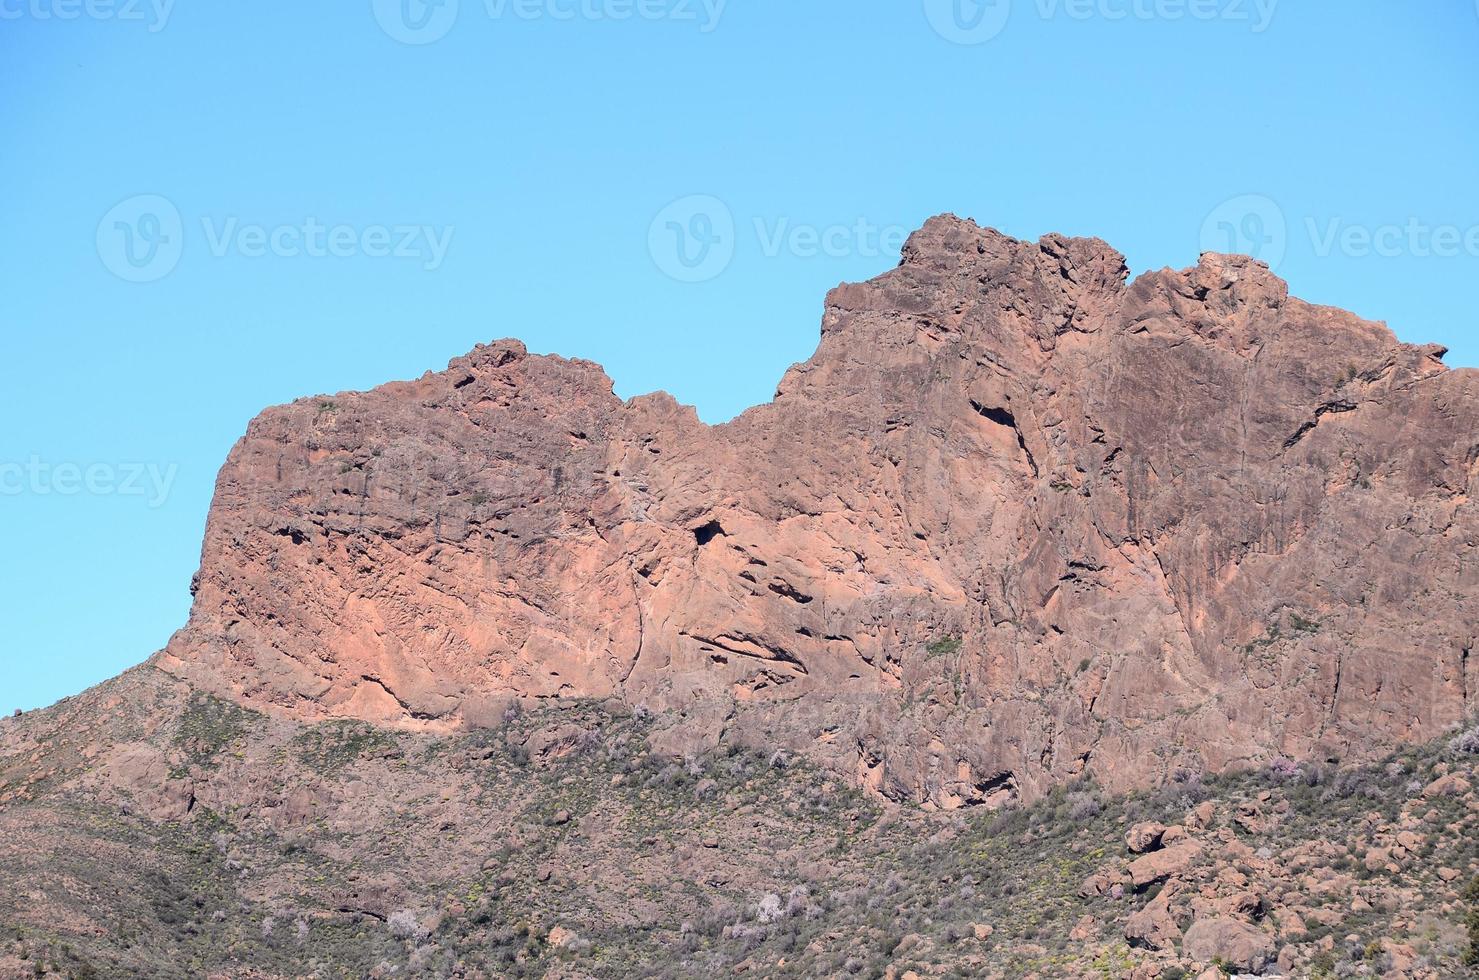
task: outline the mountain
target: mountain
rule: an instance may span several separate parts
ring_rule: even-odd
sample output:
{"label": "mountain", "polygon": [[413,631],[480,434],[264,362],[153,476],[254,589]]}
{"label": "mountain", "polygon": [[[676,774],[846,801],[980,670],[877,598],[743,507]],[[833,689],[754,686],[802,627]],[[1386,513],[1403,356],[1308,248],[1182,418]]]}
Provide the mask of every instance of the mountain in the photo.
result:
{"label": "mountain", "polygon": [[1215,771],[1274,758],[1368,759],[1400,743],[1432,739],[1465,717],[1478,686],[1479,512],[1470,502],[1479,474],[1479,372],[1446,370],[1440,348],[1403,345],[1383,326],[1289,297],[1285,284],[1252,259],[1206,254],[1194,270],[1150,272],[1127,285],[1124,258],[1099,241],[1050,236],[1030,244],[945,216],[911,236],[898,269],[829,295],[816,356],[786,373],[772,402],[712,428],[663,393],[622,402],[599,367],[494,342],[417,381],[292,403],[256,418],[220,473],[190,620],[154,663],[203,689],[285,718],[343,718],[440,733],[486,722],[514,699],[615,698],[681,719],[659,741],[680,754],[734,741],[798,752],[881,795],[948,808],[1029,800],[1083,775],[1119,791],[1153,785],[1180,770]]}
{"label": "mountain", "polygon": [[1101,241],[1048,236],[1033,244],[942,215],[911,236],[898,269],[829,294],[817,354],[785,374],[773,401],[713,427],[663,393],[621,401],[599,367],[495,341],[417,380],[273,407],[253,421],[220,472],[188,624],[146,664],[52,708],[0,720],[0,976],[296,977],[1083,976],[1463,976],[1479,959],[1478,685],[1479,372],[1445,368],[1441,347],[1403,345],[1382,325],[1298,300],[1258,261],[1207,253],[1195,268],[1128,277],[1123,257]]}

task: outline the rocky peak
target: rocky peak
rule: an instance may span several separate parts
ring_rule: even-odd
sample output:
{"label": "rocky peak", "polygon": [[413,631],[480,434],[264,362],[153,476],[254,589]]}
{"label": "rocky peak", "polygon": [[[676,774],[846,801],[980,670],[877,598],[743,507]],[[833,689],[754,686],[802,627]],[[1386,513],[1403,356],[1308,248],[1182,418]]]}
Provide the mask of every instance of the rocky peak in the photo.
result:
{"label": "rocky peak", "polygon": [[482,724],[516,698],[617,698],[670,713],[660,744],[681,753],[728,741],[803,751],[879,794],[945,807],[1002,805],[1087,773],[1118,789],[1264,759],[1370,755],[1399,740],[1431,738],[1471,709],[1479,667],[1469,656],[1479,612],[1475,574],[1476,372],[1446,370],[1439,349],[1403,346],[1384,326],[1291,298],[1285,284],[1254,259],[1206,253],[1194,269],[1146,273],[1127,285],[1124,258],[1101,241],[1049,235],[1032,244],[944,215],[912,234],[897,269],[829,294],[817,354],[785,374],[774,401],[712,428],[663,393],[621,402],[596,364],[530,354],[515,340],[484,345],[420,380],[274,408],[253,422],[220,473],[191,620],[156,660],[161,667],[252,706],[302,718],[347,717],[433,731]]}

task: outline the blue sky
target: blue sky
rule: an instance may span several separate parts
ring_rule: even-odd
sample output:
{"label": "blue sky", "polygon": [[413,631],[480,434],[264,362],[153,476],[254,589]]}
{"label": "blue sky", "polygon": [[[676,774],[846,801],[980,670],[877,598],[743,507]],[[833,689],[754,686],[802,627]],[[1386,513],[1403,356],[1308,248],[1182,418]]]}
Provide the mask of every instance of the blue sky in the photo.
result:
{"label": "blue sky", "polygon": [[533,349],[600,360],[624,397],[663,387],[716,422],[769,397],[785,368],[814,349],[825,290],[893,266],[900,233],[949,210],[1026,238],[1052,231],[1102,237],[1126,253],[1133,271],[1193,264],[1201,248],[1259,250],[1302,296],[1388,321],[1403,340],[1447,343],[1452,365],[1479,365],[1473,284],[1478,273],[1479,13],[1473,0],[1305,2],[1290,0],[524,0],[199,3],[194,0],[0,0],[0,170],[7,181],[0,252],[0,541],[0,709],[39,707],[147,658],[183,623],[216,469],[251,417],[267,404],[418,375],[488,339],[516,335]]}

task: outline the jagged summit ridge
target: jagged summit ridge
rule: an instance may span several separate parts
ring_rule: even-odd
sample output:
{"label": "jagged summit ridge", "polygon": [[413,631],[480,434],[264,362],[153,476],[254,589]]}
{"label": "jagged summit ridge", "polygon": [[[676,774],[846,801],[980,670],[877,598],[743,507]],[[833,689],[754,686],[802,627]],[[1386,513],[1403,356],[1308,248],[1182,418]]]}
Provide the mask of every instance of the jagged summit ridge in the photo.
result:
{"label": "jagged summit ridge", "polygon": [[1398,740],[1430,738],[1472,709],[1476,604],[1476,372],[1447,370],[1439,347],[1401,345],[1386,327],[1290,297],[1286,285],[1254,259],[1206,253],[1195,268],[1128,277],[1123,256],[1100,241],[1051,235],[1031,244],[943,215],[910,236],[899,268],[828,294],[817,354],[785,373],[773,401],[713,428],[664,393],[622,402],[596,364],[528,353],[516,340],[485,345],[418,380],[270,409],[253,422],[221,471],[190,621],[155,662],[197,684],[283,714],[435,728],[482,723],[513,698],[613,697],[679,713],[665,745],[679,752],[733,739],[805,751],[879,793],[946,806],[997,805],[1086,772],[1115,788],[1151,783],[1181,768],[1218,768],[1268,757],[1365,755]]}

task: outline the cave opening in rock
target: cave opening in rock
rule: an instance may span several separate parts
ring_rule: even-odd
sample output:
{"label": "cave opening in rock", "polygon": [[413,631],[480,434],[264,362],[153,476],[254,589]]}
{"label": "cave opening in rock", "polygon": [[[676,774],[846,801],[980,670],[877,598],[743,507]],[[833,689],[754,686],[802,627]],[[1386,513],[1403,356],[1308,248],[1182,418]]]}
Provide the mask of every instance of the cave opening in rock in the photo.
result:
{"label": "cave opening in rock", "polygon": [[1017,423],[1014,414],[1008,410],[1003,408],[986,406],[972,400],[972,407],[979,415],[996,424],[1016,429]]}
{"label": "cave opening in rock", "polygon": [[721,524],[716,520],[712,520],[693,530],[697,544],[702,547],[708,544],[717,537],[726,534]]}

